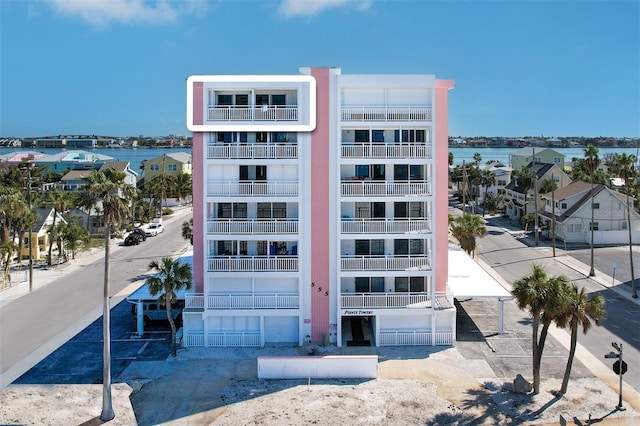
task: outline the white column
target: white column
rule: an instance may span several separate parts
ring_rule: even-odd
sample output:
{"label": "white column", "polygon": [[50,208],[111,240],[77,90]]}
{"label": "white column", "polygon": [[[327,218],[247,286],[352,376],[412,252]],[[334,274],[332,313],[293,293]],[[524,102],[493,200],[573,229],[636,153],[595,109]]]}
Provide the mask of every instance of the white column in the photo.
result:
{"label": "white column", "polygon": [[142,336],[144,333],[144,323],[143,306],[143,302],[139,299],[136,305],[136,310],[137,330],[138,336]]}
{"label": "white column", "polygon": [[498,334],[503,334],[503,310],[504,300],[500,299],[498,299]]}
{"label": "white column", "polygon": [[260,347],[264,347],[265,345],[265,338],[264,319],[264,315],[262,315],[258,318],[260,318]]}
{"label": "white column", "polygon": [[431,336],[432,344],[430,345],[435,346],[436,344],[436,318],[437,312],[434,308],[431,311]]}

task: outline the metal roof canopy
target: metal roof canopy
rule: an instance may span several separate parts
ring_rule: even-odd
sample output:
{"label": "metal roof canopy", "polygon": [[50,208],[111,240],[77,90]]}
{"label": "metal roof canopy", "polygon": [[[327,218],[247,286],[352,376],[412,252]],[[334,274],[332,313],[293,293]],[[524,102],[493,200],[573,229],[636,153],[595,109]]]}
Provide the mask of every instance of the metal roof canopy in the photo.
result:
{"label": "metal roof canopy", "polygon": [[513,299],[513,295],[507,290],[481,266],[466,253],[462,249],[455,247],[449,247],[448,254],[448,284],[455,298],[461,299],[465,298],[474,299],[496,299],[498,302],[498,333],[503,334],[503,301]]}

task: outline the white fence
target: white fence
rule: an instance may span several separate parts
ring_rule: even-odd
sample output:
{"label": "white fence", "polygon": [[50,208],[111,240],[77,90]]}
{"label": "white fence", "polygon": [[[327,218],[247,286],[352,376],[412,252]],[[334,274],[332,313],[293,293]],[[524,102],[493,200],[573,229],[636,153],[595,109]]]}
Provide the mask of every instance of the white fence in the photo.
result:
{"label": "white fence", "polygon": [[406,346],[429,345],[453,345],[453,332],[441,332],[437,331],[434,333],[429,330],[381,330],[379,334],[379,346]]}
{"label": "white fence", "polygon": [[338,356],[268,357],[264,356],[258,357],[258,379],[321,379],[354,378],[373,379],[377,378],[378,355],[363,355],[361,356]]}

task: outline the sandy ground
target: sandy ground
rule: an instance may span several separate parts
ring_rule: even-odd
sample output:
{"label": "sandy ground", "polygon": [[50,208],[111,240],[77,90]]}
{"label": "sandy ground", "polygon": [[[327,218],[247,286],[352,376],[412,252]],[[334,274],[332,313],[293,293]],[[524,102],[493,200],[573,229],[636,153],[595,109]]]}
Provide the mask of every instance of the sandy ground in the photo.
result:
{"label": "sandy ground", "polygon": [[[561,384],[556,380],[544,380],[540,395],[513,394],[502,382],[491,379],[478,388],[460,396],[460,400],[454,403],[439,396],[437,385],[416,379],[338,380],[311,381],[279,380],[254,380],[233,382],[212,396],[225,402],[217,408],[164,423],[178,425],[295,425],[308,424],[331,425],[376,425],[549,424],[558,423],[561,414],[572,424],[595,422],[606,424],[638,424],[638,413],[629,407],[626,411],[614,411],[617,400],[617,394],[597,379],[579,379],[571,382],[568,394],[558,398],[551,392]],[[1,393],[0,423],[10,425],[100,425],[101,385],[12,385]],[[114,384],[113,389],[116,418],[108,425],[136,425],[136,419],[131,414],[129,398],[132,388],[126,384]]]}

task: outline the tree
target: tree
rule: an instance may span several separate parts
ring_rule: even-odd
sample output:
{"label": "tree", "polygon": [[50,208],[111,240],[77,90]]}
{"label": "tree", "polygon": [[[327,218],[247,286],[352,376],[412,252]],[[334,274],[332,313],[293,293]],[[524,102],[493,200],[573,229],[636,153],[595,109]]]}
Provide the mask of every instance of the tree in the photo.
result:
{"label": "tree", "polygon": [[192,246],[193,244],[193,218],[191,218],[187,221],[184,221],[182,225],[182,234],[183,238],[189,241]]}
{"label": "tree", "polygon": [[557,317],[556,321],[559,326],[564,328],[568,325],[571,331],[570,349],[566,367],[560,391],[562,394],[566,393],[576,349],[578,332],[578,327],[581,326],[585,335],[591,327],[592,321],[599,326],[602,319],[606,318],[606,311],[604,307],[604,299],[599,295],[588,298],[584,288],[579,289],[576,284],[572,284],[568,289],[568,302],[564,310]]}
{"label": "tree", "polygon": [[184,172],[180,172],[175,175],[173,182],[173,193],[178,201],[184,200],[188,203],[191,196],[192,198],[193,186],[192,175]]}
{"label": "tree", "polygon": [[451,228],[452,234],[459,242],[462,249],[470,255],[474,256],[476,245],[476,238],[485,236],[487,233],[486,227],[482,218],[476,215],[464,212],[462,216],[457,217],[453,222]]}
{"label": "tree", "polygon": [[75,259],[75,256],[78,249],[83,243],[87,243],[90,239],[90,235],[88,231],[78,224],[72,221],[68,223],[61,226],[60,233],[65,247],[68,247],[71,251],[72,255],[72,259]]}
{"label": "tree", "polygon": [[552,204],[552,222],[550,226],[552,232],[553,238],[552,236],[553,256],[555,257],[556,237],[555,220],[556,220],[555,209],[555,192],[558,188],[558,184],[552,179],[545,179],[540,186],[540,192],[544,194],[551,193],[552,195],[551,206]]}
{"label": "tree", "polygon": [[448,165],[451,166],[453,165],[454,160],[454,156],[453,152],[448,152]]}
{"label": "tree", "polygon": [[[47,261],[48,265],[52,265],[52,254],[53,244],[58,234],[56,232],[56,225],[57,217],[65,213],[68,208],[71,204],[70,196],[57,188],[47,194],[47,204],[51,206],[54,210],[53,217],[53,222],[49,230],[50,237]],[[62,247],[58,246],[59,255]]]}
{"label": "tree", "polygon": [[[532,357],[533,389],[534,393],[539,393],[540,385],[540,372],[542,355],[550,324],[556,319],[558,314],[564,311],[566,302],[566,288],[568,280],[565,276],[548,277],[544,268],[540,265],[534,263],[532,273],[517,280],[514,284],[512,292],[518,307],[523,310],[527,310],[532,318]],[[542,323],[542,330],[539,328]]]}
{"label": "tree", "polygon": [[591,215],[590,230],[591,234],[590,249],[590,262],[591,260],[589,276],[595,276],[594,261],[594,229],[595,231],[594,222],[594,175],[600,163],[598,155],[599,150],[593,145],[588,145],[588,147],[584,149],[585,159],[584,166],[590,177],[591,185]]}
{"label": "tree", "polygon": [[158,296],[158,302],[166,307],[167,317],[171,327],[172,336],[171,340],[172,356],[176,358],[176,327],[171,310],[171,305],[176,303],[177,298],[176,291],[191,289],[192,281],[191,265],[174,260],[168,257],[164,257],[160,262],[152,261],[148,266],[158,273],[147,280],[151,296]]}
{"label": "tree", "polygon": [[523,167],[519,170],[514,170],[512,174],[513,177],[516,181],[516,186],[524,192],[524,196],[523,215],[527,215],[527,204],[528,192],[533,186],[534,176],[534,172],[532,168]]}
{"label": "tree", "polygon": [[484,208],[483,209],[483,217],[487,206],[487,200],[488,188],[496,184],[497,182],[497,177],[492,171],[488,170],[483,170],[480,175],[480,181],[481,185],[485,187],[485,194],[483,204]]}
{"label": "tree", "polygon": [[626,189],[626,199],[627,223],[629,247],[630,265],[632,292],[632,298],[638,298],[637,289],[635,283],[635,275],[633,258],[631,222],[631,204],[629,200],[629,193],[631,190],[631,181],[637,176],[637,172],[635,166],[637,159],[635,155],[628,155],[625,153],[616,155],[614,171],[625,181]]}
{"label": "tree", "polygon": [[104,274],[103,297],[103,394],[102,410],[100,418],[103,422],[114,418],[116,414],[113,410],[111,390],[110,329],[109,289],[110,285],[110,248],[111,228],[120,225],[125,221],[129,203],[122,196],[128,186],[125,182],[126,173],[109,168],[102,171],[95,172],[83,179],[85,181],[82,190],[96,196],[102,203],[105,232],[104,236],[105,240]]}

